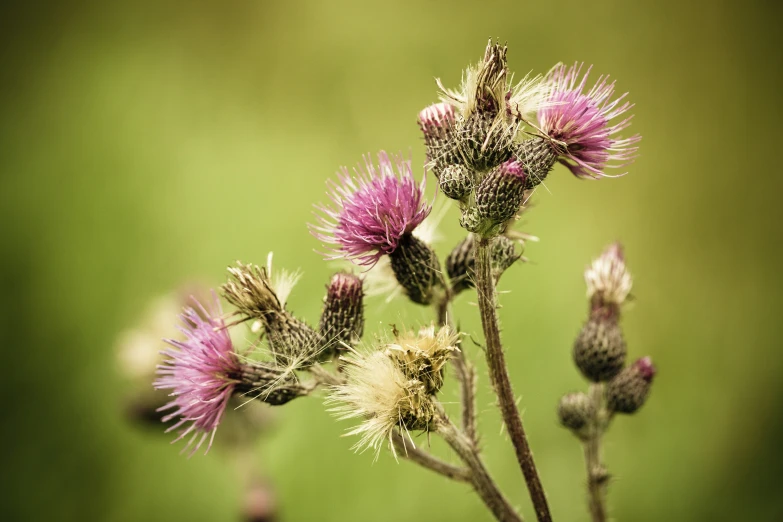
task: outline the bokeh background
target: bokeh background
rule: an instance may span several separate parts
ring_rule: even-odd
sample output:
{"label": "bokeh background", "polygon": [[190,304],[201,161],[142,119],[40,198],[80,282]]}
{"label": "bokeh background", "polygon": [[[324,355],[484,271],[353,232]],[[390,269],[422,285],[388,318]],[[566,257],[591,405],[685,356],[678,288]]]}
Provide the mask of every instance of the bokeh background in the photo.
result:
{"label": "bokeh background", "polygon": [[[480,58],[488,36],[508,41],[511,69],[545,73],[556,61],[594,63],[596,72],[611,73],[636,104],[633,130],[643,134],[642,154],[625,178],[585,183],[556,168],[523,229],[542,238],[526,250],[531,264],[514,267],[502,280],[502,318],[512,378],[556,521],[586,522],[581,449],[555,422],[555,406],[561,393],[586,387],[570,361],[570,346],[586,313],[582,269],[610,241],[621,239],[635,278],[635,302],[623,321],[632,356],[652,355],[660,370],[650,401],[637,416],[617,419],[606,439],[606,462],[615,476],[609,499],[615,521],[770,521],[783,519],[783,396],[781,336],[781,189],[779,165],[781,57],[780,10],[774,2],[534,2],[166,1],[35,3],[1,8],[0,189],[3,364],[2,483],[3,519],[77,521],[238,521],[242,492],[234,463],[220,450],[186,460],[158,429],[138,429],[122,415],[128,385],[116,368],[116,337],[141,322],[153,299],[194,280],[217,286],[234,259],[263,263],[272,249],[277,263],[306,273],[289,301],[296,314],[316,323],[325,283],[334,267],[321,261],[305,225],[334,171],[380,149],[405,152],[420,166],[424,156],[415,120],[418,110],[436,99],[434,77],[455,86],[464,66]],[[351,440],[339,437],[347,425],[328,416],[319,398],[296,401],[277,411],[276,422],[248,459],[274,485],[281,521],[488,520],[482,504],[468,489],[404,462],[350,453]],[[532,511],[485,377],[479,390],[486,461],[510,497],[532,521]],[[389,323],[430,321],[429,310],[377,299],[368,303],[368,334],[383,331]],[[452,209],[442,226],[446,239],[437,246],[443,257],[458,240],[457,211]],[[465,331],[478,332],[476,309],[464,295],[455,308]],[[484,368],[477,348],[468,352]],[[453,386],[444,400],[457,398]]]}

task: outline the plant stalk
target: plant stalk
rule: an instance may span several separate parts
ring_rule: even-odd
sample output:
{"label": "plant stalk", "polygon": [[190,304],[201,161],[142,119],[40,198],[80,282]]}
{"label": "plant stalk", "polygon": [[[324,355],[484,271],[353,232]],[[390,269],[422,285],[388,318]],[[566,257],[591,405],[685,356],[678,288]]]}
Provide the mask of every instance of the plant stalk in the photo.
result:
{"label": "plant stalk", "polygon": [[596,416],[588,438],[584,442],[584,454],[587,476],[588,501],[592,522],[606,522],[607,518],[605,501],[606,491],[606,484],[608,480],[608,474],[601,461],[601,438],[604,428],[602,413],[602,406],[603,384],[591,384],[589,394],[593,404]]}
{"label": "plant stalk", "polygon": [[521,517],[504,497],[488,472],[475,448],[464,434],[446,415],[441,408],[438,421],[437,431],[464,462],[471,472],[471,484],[484,503],[498,521],[503,522],[523,522]]}
{"label": "plant stalk", "polygon": [[492,275],[490,252],[490,239],[478,238],[475,242],[475,281],[478,301],[486,345],[485,350],[491,383],[498,397],[499,406],[510,438],[514,446],[518,462],[523,473],[532,502],[539,522],[551,522],[552,519],[543,487],[540,480],[516,404],[505,361],[500,335],[497,313],[495,284]]}

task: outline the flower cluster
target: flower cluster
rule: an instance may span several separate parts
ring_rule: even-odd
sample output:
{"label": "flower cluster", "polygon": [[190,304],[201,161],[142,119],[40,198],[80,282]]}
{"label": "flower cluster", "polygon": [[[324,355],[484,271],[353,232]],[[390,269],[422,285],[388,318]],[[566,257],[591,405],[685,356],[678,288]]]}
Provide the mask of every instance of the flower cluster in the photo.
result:
{"label": "flower cluster", "polygon": [[[557,65],[546,75],[529,75],[516,82],[508,69],[507,47],[490,41],[481,60],[465,70],[459,88],[445,88],[439,80],[440,101],[419,111],[417,120],[424,138],[426,161],[420,182],[409,160],[382,151],[351,170],[342,167],[327,191],[329,203],[318,206],[311,232],[325,247],[325,260],[346,260],[364,269],[358,275],[343,267],[327,283],[320,317],[315,328],[289,308],[288,297],[300,274],[272,270],[271,253],[265,266],[239,262],[230,267],[221,295],[234,309],[224,316],[216,295],[209,310],[198,304],[182,313],[184,340],[169,340],[153,386],[171,392],[163,418],[194,453],[206,443],[208,450],[230,400],[258,401],[278,406],[328,385],[330,411],[340,419],[359,421],[346,434],[358,436],[355,451],[374,450],[376,459],[384,446],[446,476],[470,483],[498,520],[521,520],[489,475],[481,459],[475,407],[476,371],[460,347],[461,333],[454,329],[451,305],[458,295],[476,287],[490,378],[540,522],[552,520],[514,399],[498,328],[498,293],[494,287],[506,269],[521,259],[526,240],[536,239],[513,229],[534,192],[558,162],[579,178],[602,179],[608,169],[626,166],[636,155],[639,136],[620,137],[631,121],[626,95],[615,96],[615,84],[603,75],[589,88],[590,67]],[[609,246],[585,272],[590,312],[573,345],[573,362],[590,384],[590,391],[565,394],[558,407],[559,421],[585,443],[591,491],[596,491],[609,477],[600,463],[598,442],[614,414],[634,414],[647,400],[656,371],[649,356],[626,365],[627,347],[620,324],[621,310],[633,287],[620,244]],[[410,302],[433,307],[438,324],[401,332],[394,326],[391,338],[360,348],[365,328],[365,297],[379,273],[392,277],[396,295],[403,294]],[[461,226],[467,231],[441,264],[427,232],[442,217],[426,195],[426,171],[432,171],[447,203],[458,202]],[[440,434],[462,461],[462,467],[448,464],[412,445],[414,433]],[[452,422],[438,398],[451,363],[460,382],[461,427]],[[228,329],[249,324],[246,349],[237,349]]]}

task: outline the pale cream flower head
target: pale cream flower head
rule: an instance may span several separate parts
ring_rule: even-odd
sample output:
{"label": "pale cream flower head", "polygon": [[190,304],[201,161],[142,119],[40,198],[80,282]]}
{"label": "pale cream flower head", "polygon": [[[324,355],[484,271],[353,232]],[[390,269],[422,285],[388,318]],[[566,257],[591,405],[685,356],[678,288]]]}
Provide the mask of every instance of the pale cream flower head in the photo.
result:
{"label": "pale cream flower head", "polygon": [[587,286],[587,297],[593,301],[597,300],[602,304],[609,304],[622,305],[626,300],[632,288],[632,278],[626,267],[621,243],[613,243],[585,270],[585,279]]}

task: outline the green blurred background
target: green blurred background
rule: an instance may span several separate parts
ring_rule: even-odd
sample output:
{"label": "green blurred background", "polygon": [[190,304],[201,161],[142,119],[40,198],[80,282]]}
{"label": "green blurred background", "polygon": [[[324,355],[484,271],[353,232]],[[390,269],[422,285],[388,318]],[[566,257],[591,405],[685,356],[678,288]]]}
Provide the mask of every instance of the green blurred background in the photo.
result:
{"label": "green blurred background", "polygon": [[[321,261],[305,225],[334,171],[380,149],[410,153],[418,166],[424,158],[415,114],[436,99],[434,77],[455,86],[464,66],[479,59],[489,36],[507,40],[511,70],[544,72],[557,61],[594,63],[596,72],[609,72],[636,105],[633,131],[643,134],[641,156],[624,179],[580,182],[558,167],[523,228],[543,239],[526,251],[533,263],[513,268],[503,279],[502,318],[511,374],[556,521],[586,522],[581,449],[555,422],[554,408],[561,393],[586,387],[570,361],[570,346],[586,313],[582,269],[610,240],[623,240],[638,297],[623,322],[632,356],[652,355],[660,370],[651,399],[639,415],[617,419],[606,440],[606,461],[615,478],[609,501],[616,521],[770,521],[783,519],[783,399],[781,335],[781,179],[775,154],[780,135],[781,12],[772,2],[418,2],[229,2],[31,3],[1,8],[0,164],[3,366],[3,518],[8,520],[119,521],[156,520],[233,521],[242,495],[234,467],[218,450],[186,460],[162,433],[129,426],[120,409],[128,385],[117,372],[114,347],[118,334],[140,322],[150,301],[188,281],[223,282],[225,266],[237,259],[262,263],[272,249],[277,263],[306,273],[289,302],[295,313],[316,323],[324,285],[334,267]],[[482,504],[468,489],[385,455],[374,465],[370,454],[354,455],[343,430],[316,399],[298,400],[285,407],[252,458],[275,486],[282,521],[488,520]],[[508,494],[531,521],[532,511],[485,378],[479,388],[486,461]],[[429,321],[429,311],[402,303],[384,304],[377,298],[368,306],[368,334],[391,322]],[[465,330],[478,331],[477,312],[464,295],[455,309]],[[438,246],[443,256],[460,237],[454,208],[442,227],[449,238]],[[443,400],[457,399],[453,386]]]}

